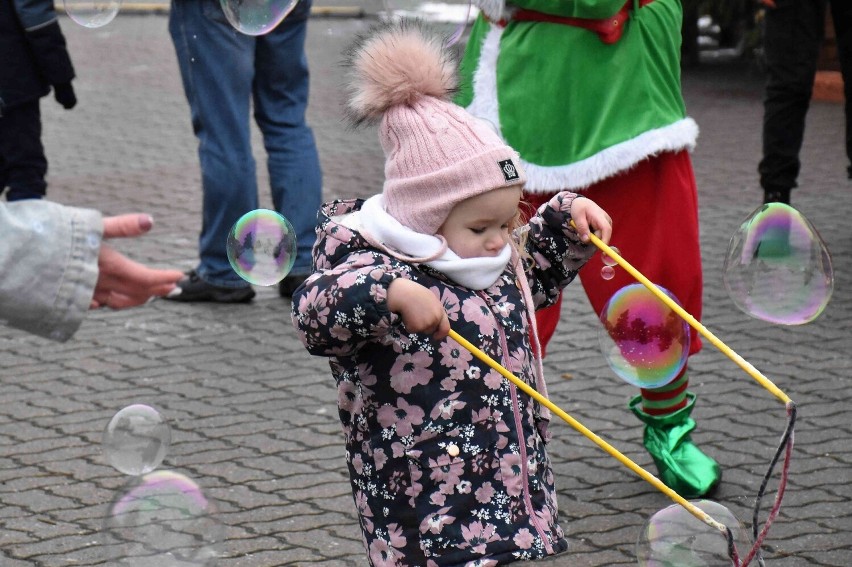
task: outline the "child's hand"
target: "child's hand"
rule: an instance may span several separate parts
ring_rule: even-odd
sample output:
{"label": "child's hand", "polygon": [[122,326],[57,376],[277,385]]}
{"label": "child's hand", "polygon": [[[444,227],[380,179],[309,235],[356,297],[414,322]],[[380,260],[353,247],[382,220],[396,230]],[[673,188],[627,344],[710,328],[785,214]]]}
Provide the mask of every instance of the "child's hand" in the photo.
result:
{"label": "child's hand", "polygon": [[433,293],[423,286],[412,281],[402,278],[397,278],[388,287],[387,302],[389,310],[400,315],[406,328],[410,332],[425,333],[430,334],[436,339],[440,340],[448,335],[450,327],[448,319],[442,303]]}
{"label": "child's hand", "polygon": [[594,230],[595,235],[606,244],[608,244],[612,233],[612,219],[605,211],[590,199],[583,197],[576,197],[571,204],[571,216],[576,228],[578,234],[582,242],[587,243],[590,241],[589,233],[590,227]]}

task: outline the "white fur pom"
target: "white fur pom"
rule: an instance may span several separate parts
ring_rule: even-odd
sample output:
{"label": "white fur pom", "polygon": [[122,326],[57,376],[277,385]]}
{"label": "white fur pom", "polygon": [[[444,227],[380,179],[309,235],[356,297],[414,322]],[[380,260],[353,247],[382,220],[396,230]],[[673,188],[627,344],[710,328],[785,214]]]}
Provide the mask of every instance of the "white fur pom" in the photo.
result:
{"label": "white fur pom", "polygon": [[402,104],[410,104],[424,96],[446,99],[455,91],[457,84],[455,55],[444,46],[444,39],[429,30],[421,21],[402,21],[379,24],[357,41],[350,50],[347,62],[350,70],[348,112],[353,122],[358,123],[379,119],[388,108]]}

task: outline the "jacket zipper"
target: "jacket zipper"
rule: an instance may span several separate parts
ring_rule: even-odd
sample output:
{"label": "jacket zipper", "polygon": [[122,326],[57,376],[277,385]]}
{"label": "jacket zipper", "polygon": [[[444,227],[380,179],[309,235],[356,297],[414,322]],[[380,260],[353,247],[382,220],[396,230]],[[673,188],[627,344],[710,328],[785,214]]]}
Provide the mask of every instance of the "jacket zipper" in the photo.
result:
{"label": "jacket zipper", "polygon": [[[526,440],[523,431],[523,419],[521,414],[516,386],[512,383],[508,382],[511,394],[513,415],[518,436],[519,448],[521,460],[522,488],[523,501],[530,519],[543,543],[548,554],[553,554],[553,549],[547,534],[547,529],[541,525],[541,521],[534,512],[532,504],[529,486],[529,475]],[[494,318],[500,338],[500,343],[506,360],[511,361],[509,355],[505,332],[491,309],[491,301],[483,292],[479,292],[484,301],[489,305],[489,310]],[[510,367],[509,370],[517,374],[517,368]]]}

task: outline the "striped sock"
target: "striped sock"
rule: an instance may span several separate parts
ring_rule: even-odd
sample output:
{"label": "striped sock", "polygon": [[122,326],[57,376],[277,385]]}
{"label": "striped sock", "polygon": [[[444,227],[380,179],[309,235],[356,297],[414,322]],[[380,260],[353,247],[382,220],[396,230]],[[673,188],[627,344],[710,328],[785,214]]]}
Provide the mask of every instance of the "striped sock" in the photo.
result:
{"label": "striped sock", "polygon": [[654,389],[641,389],[642,405],[643,411],[648,414],[658,416],[670,414],[685,407],[687,403],[686,395],[688,383],[688,378],[685,367],[679,375],[670,383],[662,387]]}

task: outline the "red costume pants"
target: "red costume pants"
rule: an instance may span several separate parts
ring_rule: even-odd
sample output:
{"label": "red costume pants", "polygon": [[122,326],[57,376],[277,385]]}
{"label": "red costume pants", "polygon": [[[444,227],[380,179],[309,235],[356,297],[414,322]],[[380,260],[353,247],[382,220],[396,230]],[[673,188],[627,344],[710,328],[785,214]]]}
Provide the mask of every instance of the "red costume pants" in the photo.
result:
{"label": "red costume pants", "polygon": [[[643,160],[631,169],[597,183],[579,192],[603,208],[613,218],[613,234],[609,245],[617,248],[625,259],[653,282],[673,293],[685,310],[700,321],[702,309],[702,271],[700,251],[696,184],[689,154],[686,150],[674,153],[669,152]],[[597,253],[580,271],[580,279],[595,313],[599,314],[610,297],[623,287],[637,281],[616,264],[613,279],[605,280],[600,276],[603,254]],[[555,330],[561,314],[561,296],[557,303],[536,313],[542,355],[546,355],[546,347]],[[553,195],[524,193],[524,199],[536,209]],[[691,336],[690,355],[701,349],[700,334],[693,332]]]}

